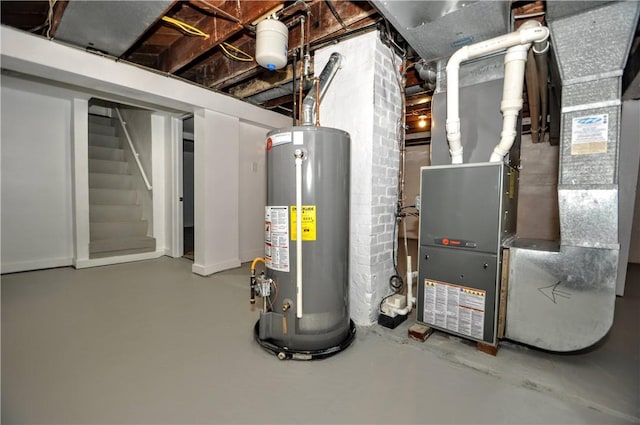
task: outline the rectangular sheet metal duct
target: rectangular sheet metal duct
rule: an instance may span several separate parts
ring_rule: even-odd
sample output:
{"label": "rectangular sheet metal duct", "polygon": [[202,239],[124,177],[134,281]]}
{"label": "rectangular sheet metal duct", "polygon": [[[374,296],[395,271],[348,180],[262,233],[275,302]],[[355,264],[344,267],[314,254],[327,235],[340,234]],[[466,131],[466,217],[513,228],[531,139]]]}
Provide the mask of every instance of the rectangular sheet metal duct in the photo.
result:
{"label": "rectangular sheet metal duct", "polygon": [[476,43],[508,32],[510,28],[509,13],[510,1],[459,1],[455,0],[441,1],[391,1],[372,0],[373,4],[418,54],[423,60],[430,61],[448,56],[464,45]]}
{"label": "rectangular sheet metal duct", "polygon": [[619,158],[621,98],[621,78],[638,18],[639,2],[616,2],[571,16],[550,21],[551,36],[562,82],[561,109],[562,114],[558,197],[560,210],[561,240],[558,249],[541,249],[525,241],[511,247],[506,337],[552,351],[572,351],[585,348],[597,342],[608,332],[614,318],[615,294],[620,248],[618,236]]}
{"label": "rectangular sheet metal duct", "polygon": [[57,31],[55,38],[75,45],[88,47],[102,51],[114,56],[120,56],[127,51],[153,22],[157,20],[172,3],[170,0],[137,1],[119,0],[121,1],[70,1],[66,8]]}

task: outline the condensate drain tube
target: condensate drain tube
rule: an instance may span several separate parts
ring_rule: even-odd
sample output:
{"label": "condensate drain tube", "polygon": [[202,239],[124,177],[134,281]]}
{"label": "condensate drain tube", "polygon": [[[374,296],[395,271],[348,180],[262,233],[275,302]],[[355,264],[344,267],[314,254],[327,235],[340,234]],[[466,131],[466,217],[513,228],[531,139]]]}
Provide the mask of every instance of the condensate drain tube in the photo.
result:
{"label": "condensate drain tube", "polygon": [[301,319],[303,310],[302,293],[302,211],[302,161],[304,154],[301,149],[296,149],[294,154],[295,160],[296,197],[296,292],[297,296],[296,305],[296,317]]}

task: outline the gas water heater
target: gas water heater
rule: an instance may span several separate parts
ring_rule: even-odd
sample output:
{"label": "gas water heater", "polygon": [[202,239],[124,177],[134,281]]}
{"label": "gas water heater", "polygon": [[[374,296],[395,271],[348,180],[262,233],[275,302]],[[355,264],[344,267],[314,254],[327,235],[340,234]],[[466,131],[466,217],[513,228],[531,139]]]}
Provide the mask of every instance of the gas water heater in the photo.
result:
{"label": "gas water heater", "polygon": [[[349,225],[350,135],[342,130],[311,125],[313,113],[306,115],[303,125],[271,131],[267,136],[267,205],[265,209],[265,273],[256,276],[254,261],[251,280],[252,300],[256,295],[263,298],[263,308],[254,329],[256,340],[261,346],[281,359],[311,360],[327,357],[349,347],[355,336],[355,326],[349,316]],[[305,98],[305,105],[315,102],[337,69],[340,57],[335,53],[320,77],[318,90]]]}

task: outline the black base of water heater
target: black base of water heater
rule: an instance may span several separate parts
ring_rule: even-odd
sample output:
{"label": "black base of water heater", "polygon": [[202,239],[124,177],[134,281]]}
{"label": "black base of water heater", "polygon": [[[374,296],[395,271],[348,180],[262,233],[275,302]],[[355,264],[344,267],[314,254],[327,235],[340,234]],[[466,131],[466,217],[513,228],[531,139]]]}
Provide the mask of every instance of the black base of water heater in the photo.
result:
{"label": "black base of water heater", "polygon": [[349,347],[355,338],[356,334],[356,328],[354,322],[350,319],[350,325],[349,332],[344,340],[338,345],[324,349],[318,350],[297,350],[279,346],[267,340],[259,339],[259,319],[254,326],[254,335],[255,339],[260,346],[267,351],[275,355],[281,360],[320,360],[334,355]]}

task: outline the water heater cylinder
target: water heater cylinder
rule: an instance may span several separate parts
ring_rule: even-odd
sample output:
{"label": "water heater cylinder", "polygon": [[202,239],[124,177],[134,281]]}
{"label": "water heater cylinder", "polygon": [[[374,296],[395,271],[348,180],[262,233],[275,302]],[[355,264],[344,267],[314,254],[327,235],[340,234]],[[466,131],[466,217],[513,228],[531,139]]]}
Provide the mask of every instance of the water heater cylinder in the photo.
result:
{"label": "water heater cylinder", "polygon": [[285,24],[275,19],[266,19],[257,24],[256,41],[256,60],[258,64],[272,71],[278,69],[282,68],[287,65],[288,49],[288,30]]}
{"label": "water heater cylinder", "polygon": [[[325,127],[300,126],[276,130],[269,132],[267,142],[267,205],[265,215],[265,257],[268,277],[277,284],[277,293],[272,293],[269,302],[273,310],[261,314],[257,329],[258,342],[269,342],[272,351],[279,353],[277,346],[295,353],[325,353],[337,351],[349,345],[355,335],[355,328],[349,318],[349,196],[350,176],[350,135],[344,131]],[[302,295],[302,315],[297,317],[297,245],[296,172],[295,155],[301,150],[304,155],[301,172]]]}

